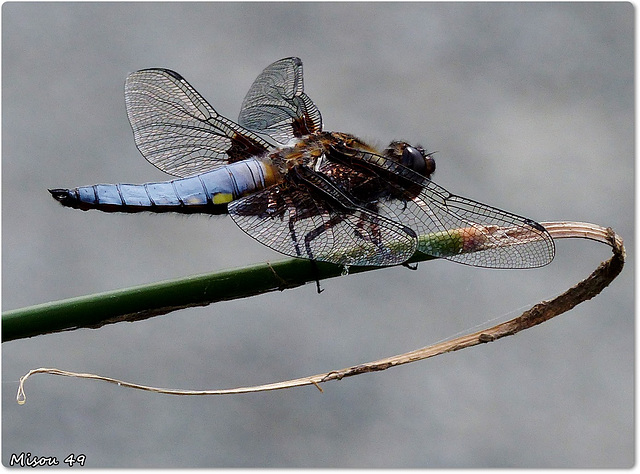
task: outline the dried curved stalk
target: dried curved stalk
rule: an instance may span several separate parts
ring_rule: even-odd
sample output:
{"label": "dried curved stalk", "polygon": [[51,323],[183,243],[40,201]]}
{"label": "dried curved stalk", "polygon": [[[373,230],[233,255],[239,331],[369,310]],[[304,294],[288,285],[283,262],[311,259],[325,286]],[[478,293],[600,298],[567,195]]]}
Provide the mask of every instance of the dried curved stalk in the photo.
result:
{"label": "dried curved stalk", "polygon": [[547,222],[542,224],[554,239],[573,238],[584,238],[608,244],[613,248],[613,256],[601,264],[591,275],[560,295],[548,301],[542,301],[515,318],[486,329],[416,350],[370,362],[311,376],[268,384],[227,389],[211,390],[191,390],[165,389],[125,382],[112,378],[86,373],[77,373],[51,368],[41,368],[32,370],[20,379],[17,397],[18,404],[25,404],[24,382],[32,375],[39,373],[100,380],[126,387],[166,394],[181,395],[217,395],[246,393],[276,390],[314,384],[321,391],[319,384],[369,372],[378,371],[484,343],[491,342],[503,337],[512,335],[548,320],[599,294],[621,271],[624,265],[625,253],[622,239],[610,228],[604,228],[593,224],[574,222]]}

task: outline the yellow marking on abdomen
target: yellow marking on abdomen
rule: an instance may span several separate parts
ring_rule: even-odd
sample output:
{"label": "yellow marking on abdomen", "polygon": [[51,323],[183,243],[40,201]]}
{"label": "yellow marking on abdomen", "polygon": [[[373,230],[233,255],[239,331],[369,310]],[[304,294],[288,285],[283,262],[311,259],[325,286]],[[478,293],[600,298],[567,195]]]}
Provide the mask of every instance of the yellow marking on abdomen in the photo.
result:
{"label": "yellow marking on abdomen", "polygon": [[233,199],[233,195],[230,193],[217,193],[212,196],[212,200],[213,204],[225,204],[231,202]]}

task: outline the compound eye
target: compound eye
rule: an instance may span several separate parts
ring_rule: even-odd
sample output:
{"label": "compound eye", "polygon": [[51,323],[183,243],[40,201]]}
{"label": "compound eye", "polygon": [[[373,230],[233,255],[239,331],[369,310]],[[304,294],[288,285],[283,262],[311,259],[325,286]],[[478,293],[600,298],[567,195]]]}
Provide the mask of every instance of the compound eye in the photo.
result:
{"label": "compound eye", "polygon": [[436,164],[435,159],[430,155],[432,154],[427,154],[425,157],[426,169],[424,173],[425,177],[430,177],[431,174],[435,172],[436,168]]}
{"label": "compound eye", "polygon": [[406,146],[403,151],[402,156],[401,163],[405,166],[411,169],[416,172],[424,175],[427,167],[427,163],[425,162],[425,158],[421,151],[416,148],[410,146]]}

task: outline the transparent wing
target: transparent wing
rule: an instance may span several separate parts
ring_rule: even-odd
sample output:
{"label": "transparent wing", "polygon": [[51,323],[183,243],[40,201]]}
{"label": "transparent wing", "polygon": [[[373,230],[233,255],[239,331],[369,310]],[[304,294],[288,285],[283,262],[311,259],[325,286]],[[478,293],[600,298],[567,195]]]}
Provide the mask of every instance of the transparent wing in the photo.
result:
{"label": "transparent wing", "polygon": [[125,82],[125,99],[127,112],[133,131],[136,144],[141,153],[148,161],[161,170],[176,176],[184,177],[205,172],[228,163],[240,160],[263,153],[273,146],[267,141],[217,113],[187,81],[176,72],[165,69],[147,69],[130,74]]}
{"label": "transparent wing", "polygon": [[531,268],[543,266],[551,262],[555,254],[555,248],[552,238],[543,226],[530,219],[456,195],[407,168],[385,157],[362,152],[361,157],[365,162],[394,173],[404,179],[396,183],[405,182],[410,186],[392,185],[397,198],[379,202],[379,213],[391,220],[395,220],[414,230],[418,237],[418,250],[427,254],[474,266],[494,268]]}
{"label": "transparent wing", "polygon": [[278,61],[265,68],[252,85],[243,102],[238,122],[242,126],[250,130],[267,135],[280,144],[287,144],[292,138],[299,137],[320,132],[322,128],[322,120],[320,112],[312,101],[303,91],[303,74],[302,63],[299,58],[287,58]]}
{"label": "transparent wing", "polygon": [[253,238],[279,252],[294,257],[301,257],[344,265],[364,266],[369,265],[384,266],[402,263],[414,254],[417,242],[415,233],[402,225],[387,219],[377,213],[363,208],[339,209],[330,205],[327,199],[317,199],[303,187],[289,188],[284,185],[276,185],[256,194],[240,199],[229,204],[229,213],[238,226]]}

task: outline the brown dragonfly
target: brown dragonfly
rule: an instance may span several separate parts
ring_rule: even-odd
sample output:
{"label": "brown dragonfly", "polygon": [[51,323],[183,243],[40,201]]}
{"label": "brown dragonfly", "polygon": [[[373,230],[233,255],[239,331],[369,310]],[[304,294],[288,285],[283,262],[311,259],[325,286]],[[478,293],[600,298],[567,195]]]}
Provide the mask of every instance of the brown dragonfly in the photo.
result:
{"label": "brown dragonfly", "polygon": [[128,75],[125,87],[126,107],[137,147],[148,162],[178,179],[142,184],[101,184],[49,191],[64,206],[85,210],[94,209],[109,212],[161,212],[229,214],[238,226],[257,241],[285,255],[349,266],[385,266],[405,263],[416,251],[474,266],[500,268],[530,268],[545,265],[554,258],[554,242],[543,226],[533,220],[452,194],[431,180],[436,165],[433,156],[421,147],[395,140],[385,149],[378,149],[349,133],[323,131],[320,111],[303,90],[302,60],[292,57],[272,63],[258,76],[245,97],[237,123],[222,116],[179,74],[167,69],[146,69]]}

